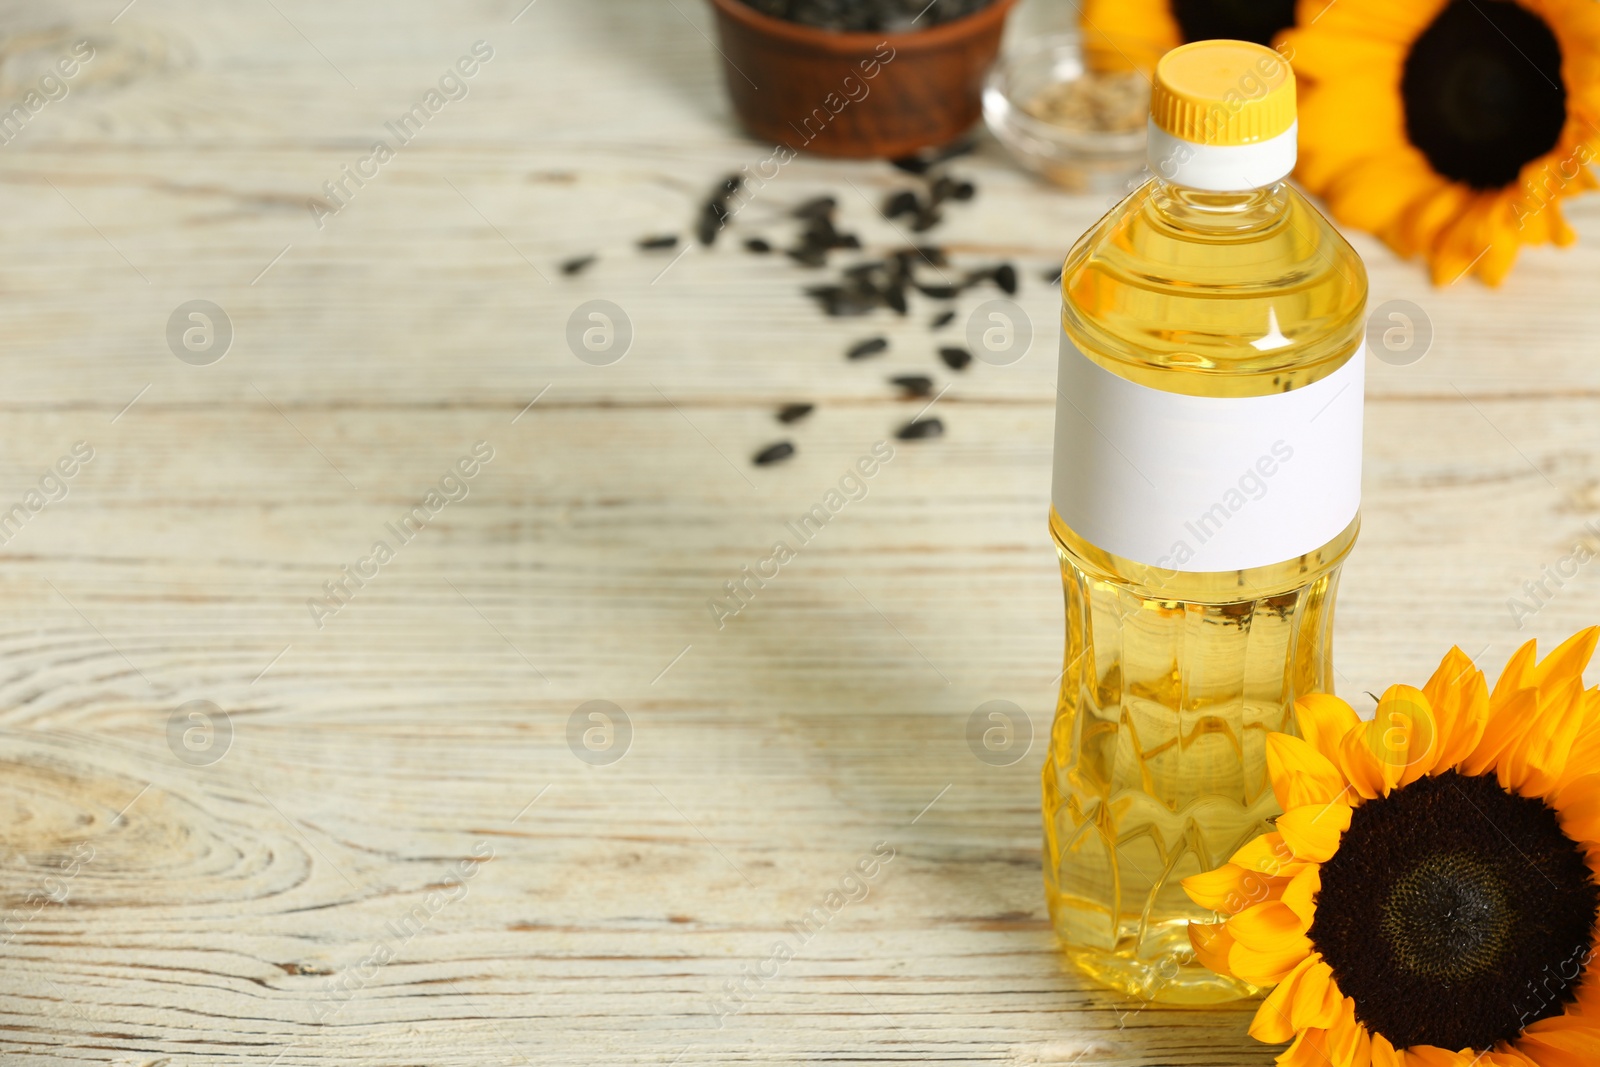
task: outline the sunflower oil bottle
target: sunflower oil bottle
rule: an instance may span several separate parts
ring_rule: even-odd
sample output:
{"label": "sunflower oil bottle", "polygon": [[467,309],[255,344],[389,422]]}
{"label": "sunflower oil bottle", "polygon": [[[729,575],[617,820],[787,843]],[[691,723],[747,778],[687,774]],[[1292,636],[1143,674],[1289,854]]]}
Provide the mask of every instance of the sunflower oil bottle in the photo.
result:
{"label": "sunflower oil bottle", "polygon": [[1308,691],[1332,691],[1331,624],[1338,571],[1358,532],[1367,277],[1358,255],[1285,180],[1296,160],[1294,75],[1282,57],[1259,45],[1214,39],[1168,51],[1156,69],[1148,135],[1152,177],[1086,234],[1065,259],[1051,526],[1060,557],[1066,600],[1065,664],[1043,782],[1046,881],[1053,924],[1070,960],[1090,977],[1143,999],[1203,1004],[1251,994],[1251,987],[1209,972],[1192,959],[1186,923],[1211,917],[1189,902],[1179,880],[1222,864],[1278,814],[1263,753],[1268,731],[1293,731],[1292,701]]}

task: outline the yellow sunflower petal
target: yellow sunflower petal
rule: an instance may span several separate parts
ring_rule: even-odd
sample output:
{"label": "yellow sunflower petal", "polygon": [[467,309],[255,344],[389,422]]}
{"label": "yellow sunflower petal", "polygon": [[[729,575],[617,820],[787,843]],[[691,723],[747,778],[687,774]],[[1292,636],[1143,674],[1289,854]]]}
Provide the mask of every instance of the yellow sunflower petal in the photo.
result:
{"label": "yellow sunflower petal", "polygon": [[1564,1029],[1525,1033],[1515,1043],[1518,1050],[1543,1067],[1593,1067],[1600,1059],[1600,1030],[1592,1026],[1573,1026]]}
{"label": "yellow sunflower petal", "polygon": [[1600,773],[1591,773],[1571,781],[1558,792],[1546,799],[1555,810],[1564,833],[1575,841],[1587,843],[1600,843]]}
{"label": "yellow sunflower petal", "polygon": [[1510,658],[1502,671],[1490,696],[1491,706],[1496,706],[1511,698],[1518,691],[1536,685],[1536,642],[1530,640],[1518,648]]}
{"label": "yellow sunflower petal", "polygon": [[1280,733],[1271,733],[1266,736],[1265,749],[1268,770],[1279,805],[1285,810],[1309,804],[1327,803],[1340,797],[1346,792],[1347,784],[1334,764],[1304,740]]}
{"label": "yellow sunflower petal", "polygon": [[1328,1067],[1332,1062],[1327,1049],[1327,1034],[1325,1030],[1317,1029],[1310,1029],[1301,1032],[1295,1039],[1292,1045],[1276,1058],[1277,1067]]}
{"label": "yellow sunflower petal", "polygon": [[1592,658],[1600,638],[1600,626],[1591,626],[1574,634],[1538,663],[1532,672],[1534,684],[1544,685],[1570,678],[1580,678]]}
{"label": "yellow sunflower petal", "polygon": [[1288,1042],[1294,1038],[1300,1027],[1295,1024],[1292,1009],[1302,977],[1315,966],[1322,965],[1320,956],[1308,956],[1291,971],[1269,994],[1258,1009],[1248,1029],[1249,1035],[1257,1041],[1272,1044]]}
{"label": "yellow sunflower petal", "polygon": [[1497,702],[1492,694],[1490,700],[1490,710],[1484,734],[1477,745],[1460,763],[1462,773],[1471,776],[1487,773],[1494,768],[1501,756],[1516,743],[1527,729],[1537,711],[1538,703],[1538,689],[1526,687]]}
{"label": "yellow sunflower petal", "polygon": [[1274,985],[1280,981],[1310,953],[1310,941],[1302,937],[1298,943],[1292,946],[1287,945],[1270,952],[1256,950],[1235,941],[1228,953],[1227,965],[1229,973],[1248,983],[1264,987]]}
{"label": "yellow sunflower petal", "polygon": [[1548,683],[1541,687],[1537,711],[1522,734],[1508,749],[1497,768],[1497,773],[1503,787],[1523,795],[1542,796],[1562,778],[1572,746],[1584,721],[1583,689],[1580,676],[1569,678],[1560,684]]}
{"label": "yellow sunflower petal", "polygon": [[1375,1047],[1376,1038],[1354,1017],[1354,1001],[1345,996],[1340,1007],[1338,1022],[1329,1029],[1328,1048],[1331,1063],[1340,1067],[1366,1067],[1369,1063],[1376,1064]]}
{"label": "yellow sunflower petal", "polygon": [[1230,858],[1229,862],[1246,870],[1274,877],[1292,877],[1306,867],[1308,861],[1297,858],[1280,833],[1274,832],[1257,837],[1243,847]]}
{"label": "yellow sunflower petal", "polygon": [[1309,866],[1288,881],[1281,891],[1280,898],[1284,905],[1294,911],[1308,929],[1315,917],[1315,897],[1321,886],[1319,866]]}
{"label": "yellow sunflower petal", "polygon": [[1365,732],[1367,744],[1377,759],[1382,774],[1385,794],[1395,787],[1406,785],[1433,770],[1437,754],[1437,732],[1431,709],[1423,692],[1410,686],[1395,685],[1386,690],[1379,702],[1374,719],[1366,724]]}
{"label": "yellow sunflower petal", "polygon": [[1304,934],[1306,926],[1295,912],[1278,901],[1270,901],[1250,907],[1228,919],[1228,928],[1237,944],[1261,953],[1273,954],[1307,944]]}
{"label": "yellow sunflower petal", "polygon": [[1189,940],[1201,964],[1216,973],[1231,976],[1228,964],[1228,956],[1233,944],[1233,938],[1226,928],[1226,923],[1216,923],[1212,924],[1191,922],[1188,927]]}
{"label": "yellow sunflower petal", "polygon": [[1422,689],[1433,712],[1439,737],[1439,750],[1435,765],[1437,770],[1452,769],[1474,748],[1482,736],[1487,721],[1488,693],[1484,675],[1460,649],[1453,647],[1441,662],[1439,667]]}
{"label": "yellow sunflower petal", "polygon": [[1407,1057],[1404,1051],[1395,1049],[1389,1041],[1382,1034],[1372,1033],[1370,1037],[1371,1047],[1371,1067],[1407,1067],[1406,1062]]}
{"label": "yellow sunflower petal", "polygon": [[1339,990],[1331,969],[1319,954],[1311,957],[1313,963],[1301,976],[1291,1008],[1291,1019],[1297,1029],[1332,1027],[1339,1020],[1345,998]]}
{"label": "yellow sunflower petal", "polygon": [[1228,863],[1214,870],[1183,879],[1181,884],[1191,899],[1200,906],[1221,914],[1232,915],[1253,905],[1280,898],[1290,878],[1271,876]]}
{"label": "yellow sunflower petal", "polygon": [[1466,1067],[1476,1059],[1476,1053],[1472,1051],[1456,1052],[1429,1045],[1409,1046],[1405,1051],[1407,1059],[1418,1067]]}
{"label": "yellow sunflower petal", "polygon": [[1385,795],[1386,789],[1383,768],[1368,742],[1367,736],[1369,723],[1363,723],[1350,730],[1340,742],[1338,764],[1355,793],[1367,800]]}
{"label": "yellow sunflower petal", "polygon": [[1337,765],[1341,739],[1361,721],[1349,704],[1330,694],[1314,693],[1300,697],[1295,704],[1296,719],[1301,737],[1322,755]]}
{"label": "yellow sunflower petal", "polygon": [[1318,863],[1325,862],[1337,852],[1342,835],[1349,827],[1352,815],[1351,806],[1341,802],[1330,802],[1323,804],[1302,806],[1285,812],[1276,819],[1277,830],[1297,858]]}

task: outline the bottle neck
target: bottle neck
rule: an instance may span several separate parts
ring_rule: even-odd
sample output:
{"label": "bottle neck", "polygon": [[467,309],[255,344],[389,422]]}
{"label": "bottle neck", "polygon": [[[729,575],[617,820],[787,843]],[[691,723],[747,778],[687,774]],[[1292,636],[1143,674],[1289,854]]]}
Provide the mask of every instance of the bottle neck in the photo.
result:
{"label": "bottle neck", "polygon": [[1266,229],[1281,221],[1290,210],[1290,189],[1282,179],[1262,187],[1238,191],[1218,192],[1192,188],[1158,177],[1153,178],[1147,202],[1163,222],[1177,229],[1193,232],[1236,235]]}

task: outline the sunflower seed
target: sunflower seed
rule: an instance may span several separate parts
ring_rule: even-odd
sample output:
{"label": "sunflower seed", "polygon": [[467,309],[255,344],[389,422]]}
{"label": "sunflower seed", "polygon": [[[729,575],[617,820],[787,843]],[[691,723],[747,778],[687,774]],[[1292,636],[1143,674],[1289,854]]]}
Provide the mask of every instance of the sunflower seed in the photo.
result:
{"label": "sunflower seed", "polygon": [[897,438],[903,440],[912,440],[927,439],[942,436],[944,429],[942,422],[939,418],[933,417],[922,419],[916,419],[907,423],[898,430],[896,434]]}
{"label": "sunflower seed", "polygon": [[909,190],[902,190],[891,195],[886,202],[882,212],[888,219],[894,219],[904,215],[916,215],[921,209],[921,204],[915,193]]}
{"label": "sunflower seed", "polygon": [[1009,263],[1002,263],[994,269],[992,276],[999,288],[1009,295],[1014,295],[1018,288],[1018,277],[1014,266]]}
{"label": "sunflower seed", "polygon": [[1044,280],[1051,284],[1057,284],[1061,281],[1063,270],[1062,266],[1058,266],[1053,269],[1042,274]]}
{"label": "sunflower seed", "polygon": [[814,403],[788,403],[779,409],[776,416],[779,422],[787,424],[792,423],[804,418],[814,410]]}
{"label": "sunflower seed", "polygon": [[956,187],[956,182],[947,175],[941,175],[932,182],[930,189],[930,196],[932,204],[939,204],[952,196]]}
{"label": "sunflower seed", "polygon": [[940,224],[943,219],[942,213],[933,207],[929,206],[918,212],[915,220],[912,225],[913,232],[921,233],[933,228]]}
{"label": "sunflower seed", "polygon": [[904,391],[904,395],[909,398],[923,398],[932,394],[932,379],[924,375],[901,375],[889,379],[891,383],[899,387]]}
{"label": "sunflower seed", "polygon": [[888,338],[881,336],[877,336],[860,341],[850,347],[847,352],[847,359],[856,360],[879,354],[888,349],[889,345]]}
{"label": "sunflower seed", "polygon": [[769,254],[772,250],[772,246],[767,240],[757,237],[747,238],[744,244],[745,249],[751,253],[760,254]]}
{"label": "sunflower seed", "polygon": [[930,323],[931,328],[936,330],[948,325],[953,319],[956,312],[952,309],[947,309],[936,316]]}
{"label": "sunflower seed", "polygon": [[837,201],[833,196],[824,195],[807,200],[793,210],[794,217],[805,219],[826,219],[831,216],[837,205]]}
{"label": "sunflower seed", "polygon": [[948,265],[948,259],[945,251],[942,247],[934,245],[923,245],[914,249],[915,253],[925,261],[936,267],[944,267]]}
{"label": "sunflower seed", "polygon": [[939,348],[939,355],[942,361],[953,370],[962,370],[970,364],[973,357],[966,348],[949,346]]}
{"label": "sunflower seed", "polygon": [[931,285],[917,284],[916,288],[924,295],[933,299],[946,300],[953,299],[959,295],[962,287],[954,285]]}
{"label": "sunflower seed", "polygon": [[821,249],[803,247],[801,248],[788,250],[786,254],[805,267],[818,268],[826,266],[826,252]]}
{"label": "sunflower seed", "polygon": [[884,303],[902,317],[908,313],[908,305],[904,284],[895,284],[883,289],[882,294]]}
{"label": "sunflower seed", "polygon": [[796,452],[796,448],[792,442],[785,440],[770,445],[758,452],[753,458],[754,464],[760,466],[780,462],[793,456]]}
{"label": "sunflower seed", "polygon": [[597,260],[597,256],[592,254],[571,258],[561,263],[560,269],[563,274],[569,276],[574,276],[584,271]]}
{"label": "sunflower seed", "polygon": [[658,250],[674,248],[680,239],[673,233],[639,239],[638,247],[643,250]]}
{"label": "sunflower seed", "polygon": [[969,201],[973,199],[976,193],[976,188],[973,182],[964,180],[957,183],[951,194],[953,198],[958,201]]}

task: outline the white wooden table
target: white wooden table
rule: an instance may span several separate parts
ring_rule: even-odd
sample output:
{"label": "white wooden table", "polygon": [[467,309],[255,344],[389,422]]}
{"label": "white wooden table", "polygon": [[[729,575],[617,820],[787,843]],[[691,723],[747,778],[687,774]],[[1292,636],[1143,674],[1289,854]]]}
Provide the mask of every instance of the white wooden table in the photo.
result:
{"label": "white wooden table", "polygon": [[[1046,529],[1056,295],[1039,277],[1106,205],[1044,188],[1012,169],[992,143],[958,168],[981,187],[936,235],[960,264],[1016,261],[1038,340],[1020,363],[951,375],[934,359],[926,302],[908,320],[825,320],[799,292],[812,275],[726,242],[673,259],[632,247],[644,234],[688,231],[701,196],[720,175],[767,156],[731,124],[705,7],[685,0],[473,0],[464,4],[40,0],[7,4],[0,100],[19,100],[81,38],[95,56],[0,149],[4,390],[0,403],[0,515],[23,506],[3,552],[0,693],[0,1057],[9,1064],[417,1065],[931,1061],[1031,1064],[1267,1064],[1273,1053],[1244,1036],[1249,1009],[1176,1012],[1089,990],[1058,962],[1040,888],[1037,783],[1062,643],[1059,581]],[[1375,301],[1411,299],[1432,318],[1433,350],[1413,367],[1370,367],[1364,533],[1342,583],[1338,670],[1346,694],[1422,679],[1452,641],[1498,664],[1526,636],[1550,642],[1593,620],[1600,574],[1581,568],[1521,630],[1506,602],[1583,540],[1599,508],[1600,198],[1574,209],[1584,246],[1530,253],[1501,292],[1465,282],[1441,292],[1365,238]],[[943,439],[902,444],[854,500],[720,631],[705,605],[921,404],[895,399],[885,375],[923,372],[954,385],[937,404]],[[902,242],[871,206],[903,180],[887,166],[798,160],[739,217],[739,232],[788,240],[782,212],[811,194],[839,194],[841,222],[880,252]],[[320,228],[307,205],[480,40],[493,57]],[[627,357],[607,367],[580,363],[565,342],[568,315],[592,298],[623,307],[635,331]],[[1033,748],[1009,768],[980,763],[964,741],[969,714],[1001,698],[1032,716]],[[193,299],[222,307],[234,334],[220,362],[174,357],[167,320]],[[567,738],[574,710],[595,699],[623,708],[632,732],[611,764],[581,760]],[[772,949],[874,850],[894,855],[787,960]],[[388,533],[481,440],[494,457],[406,543]],[[348,564],[375,574],[319,630],[307,606]],[[885,357],[847,364],[843,348],[879,329],[894,341]],[[750,454],[784,435],[800,447],[792,462],[755,469]],[[772,420],[777,404],[805,400],[819,408],[790,432]],[[94,455],[61,482],[45,478],[78,441]],[[213,733],[185,732],[194,701],[214,704]],[[587,252],[601,259],[575,278],[557,264]],[[379,538],[396,550],[382,566],[360,562]]]}

